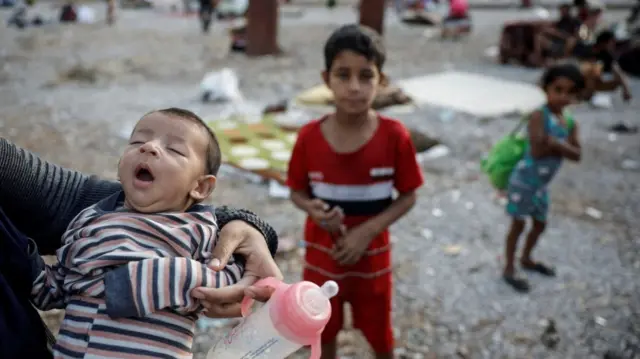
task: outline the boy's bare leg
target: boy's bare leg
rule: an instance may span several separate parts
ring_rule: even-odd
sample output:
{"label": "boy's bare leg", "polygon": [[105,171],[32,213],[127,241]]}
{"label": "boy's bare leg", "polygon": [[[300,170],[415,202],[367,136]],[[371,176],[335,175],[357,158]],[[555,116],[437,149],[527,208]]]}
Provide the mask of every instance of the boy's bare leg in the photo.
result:
{"label": "boy's bare leg", "polygon": [[600,80],[600,73],[598,69],[597,70],[597,65],[590,61],[586,61],[581,64],[581,71],[583,75],[585,80],[585,85],[581,97],[582,100],[589,101],[598,89],[598,83]]}
{"label": "boy's bare leg", "polygon": [[542,32],[535,35],[534,42],[533,51],[530,56],[529,59],[533,64],[538,66],[543,64],[543,50],[550,46],[550,41],[547,37],[545,33]]}
{"label": "boy's bare leg", "polygon": [[337,357],[337,342],[335,339],[333,342],[322,344],[321,351],[322,349],[321,359],[336,359]]}

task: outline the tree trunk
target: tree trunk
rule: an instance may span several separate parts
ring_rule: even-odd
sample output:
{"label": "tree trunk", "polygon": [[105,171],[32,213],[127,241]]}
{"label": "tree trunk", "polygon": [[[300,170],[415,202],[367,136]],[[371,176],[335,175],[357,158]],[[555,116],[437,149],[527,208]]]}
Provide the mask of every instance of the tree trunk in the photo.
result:
{"label": "tree trunk", "polygon": [[246,49],[246,54],[250,56],[257,56],[277,54],[279,50],[277,38],[278,28],[278,0],[250,0],[247,12],[247,29],[246,38],[247,42]]}
{"label": "tree trunk", "polygon": [[381,34],[383,33],[384,17],[385,10],[386,6],[386,0],[360,0],[360,24],[370,27],[376,31]]}

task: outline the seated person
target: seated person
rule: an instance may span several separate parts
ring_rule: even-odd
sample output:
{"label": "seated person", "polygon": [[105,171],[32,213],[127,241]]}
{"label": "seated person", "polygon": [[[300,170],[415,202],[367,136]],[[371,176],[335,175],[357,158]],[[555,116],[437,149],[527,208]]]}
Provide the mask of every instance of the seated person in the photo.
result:
{"label": "seated person", "polygon": [[583,99],[590,100],[595,92],[609,91],[613,91],[621,87],[623,100],[628,101],[633,97],[625,75],[618,64],[615,55],[616,40],[613,31],[606,30],[599,33],[594,44],[591,47],[589,52],[583,55],[578,57],[581,62],[581,70],[585,79],[585,91],[583,94]]}
{"label": "seated person", "polygon": [[596,7],[588,10],[588,14],[578,29],[578,33],[576,39],[572,43],[568,44],[567,51],[572,56],[580,59],[590,55],[592,51],[593,45],[595,42],[595,34],[600,23],[602,13],[602,9]]}
{"label": "seated person", "polygon": [[563,4],[559,6],[560,18],[551,26],[546,27],[536,35],[534,43],[534,50],[531,56],[531,62],[538,65],[542,64],[545,53],[555,57],[568,57],[578,40],[578,32],[582,23],[571,14],[571,4]]}
{"label": "seated person", "polygon": [[466,0],[449,0],[449,13],[442,21],[442,28],[441,37],[456,37],[466,33],[469,33],[471,29],[471,20],[468,11],[468,4]]}

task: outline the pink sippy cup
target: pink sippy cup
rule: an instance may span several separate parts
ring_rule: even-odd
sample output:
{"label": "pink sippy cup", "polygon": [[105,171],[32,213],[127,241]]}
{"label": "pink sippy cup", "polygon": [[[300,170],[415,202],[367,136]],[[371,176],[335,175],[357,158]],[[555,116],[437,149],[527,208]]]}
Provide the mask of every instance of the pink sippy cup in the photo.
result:
{"label": "pink sippy cup", "polygon": [[329,299],[338,293],[338,285],[333,281],[328,281],[320,287],[313,283],[304,281],[293,284],[286,284],[272,277],[259,280],[255,285],[261,287],[273,287],[275,291],[269,301],[255,312],[248,313],[254,301],[250,297],[245,297],[242,304],[243,321],[220,340],[208,353],[207,359],[256,359],[260,358],[269,359],[283,359],[303,346],[311,346],[311,354],[310,359],[319,359],[321,354],[320,337],[323,330],[331,317],[331,307]]}

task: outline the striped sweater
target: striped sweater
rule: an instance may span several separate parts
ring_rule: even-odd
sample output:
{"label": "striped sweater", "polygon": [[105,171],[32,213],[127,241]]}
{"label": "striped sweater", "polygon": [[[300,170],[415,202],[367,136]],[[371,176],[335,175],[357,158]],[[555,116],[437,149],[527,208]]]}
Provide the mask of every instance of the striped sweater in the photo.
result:
{"label": "striped sweater", "polygon": [[32,287],[32,302],[41,310],[67,308],[54,351],[55,358],[190,358],[196,319],[202,308],[200,303],[190,296],[190,291],[198,286],[221,287],[237,282],[242,275],[243,267],[239,262],[232,262],[221,272],[214,272],[206,266],[216,242],[217,226],[213,208],[197,204],[184,213],[143,214],[131,212],[123,207],[124,195],[121,191],[84,210],[73,220],[63,236],[63,245],[57,252],[59,263],[54,266],[43,266]]}

